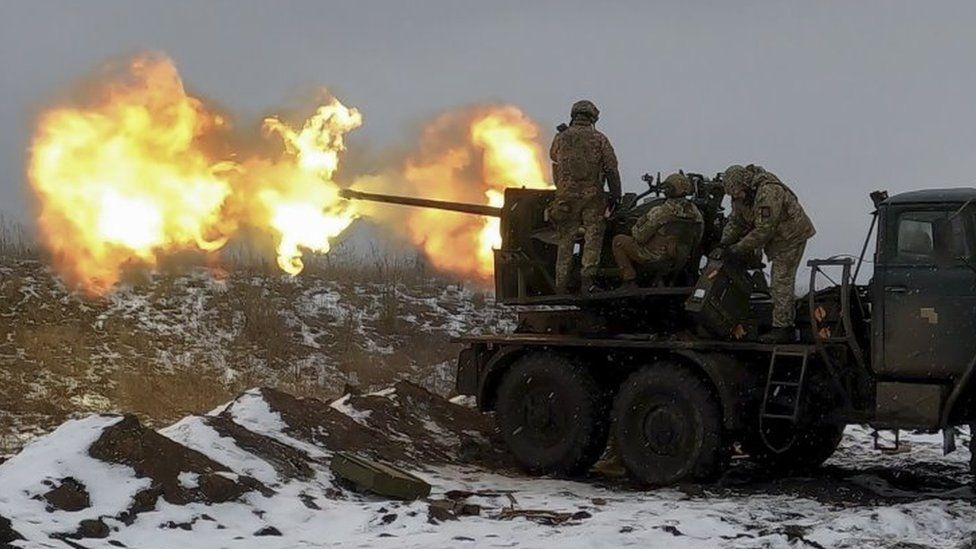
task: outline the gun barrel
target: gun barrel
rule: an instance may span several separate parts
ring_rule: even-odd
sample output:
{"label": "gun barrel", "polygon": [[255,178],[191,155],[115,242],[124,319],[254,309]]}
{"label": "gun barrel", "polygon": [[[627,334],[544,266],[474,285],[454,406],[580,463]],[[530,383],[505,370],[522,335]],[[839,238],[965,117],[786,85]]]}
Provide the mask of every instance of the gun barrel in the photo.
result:
{"label": "gun barrel", "polygon": [[351,200],[359,200],[433,209],[452,211],[469,214],[493,217],[501,217],[502,213],[501,208],[491,206],[411,197],[381,194],[358,191],[351,189],[342,189],[339,196]]}

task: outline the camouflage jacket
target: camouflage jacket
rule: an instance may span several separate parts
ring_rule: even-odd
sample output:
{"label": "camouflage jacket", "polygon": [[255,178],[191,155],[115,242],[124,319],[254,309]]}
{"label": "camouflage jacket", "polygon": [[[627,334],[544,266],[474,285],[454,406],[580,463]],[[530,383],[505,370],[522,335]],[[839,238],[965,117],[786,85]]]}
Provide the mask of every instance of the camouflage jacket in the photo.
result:
{"label": "camouflage jacket", "polygon": [[669,253],[675,254],[680,249],[686,253],[690,253],[691,249],[701,240],[704,224],[703,218],[698,208],[689,200],[685,198],[668,198],[662,203],[652,208],[636,222],[631,232],[638,244],[646,248],[663,248]]}
{"label": "camouflage jacket", "polygon": [[738,252],[748,253],[761,249],[772,259],[784,251],[804,242],[813,236],[816,232],[813,224],[803,209],[794,193],[773,174],[763,171],[756,175],[756,193],[752,206],[734,200],[731,215],[723,231],[722,245],[735,247]]}
{"label": "camouflage jacket", "polygon": [[607,137],[588,122],[574,120],[572,124],[554,137],[550,150],[550,157],[553,163],[553,177],[557,195],[577,196],[598,194],[602,192],[604,177],[610,184],[610,192],[620,196],[618,164],[614,149]]}

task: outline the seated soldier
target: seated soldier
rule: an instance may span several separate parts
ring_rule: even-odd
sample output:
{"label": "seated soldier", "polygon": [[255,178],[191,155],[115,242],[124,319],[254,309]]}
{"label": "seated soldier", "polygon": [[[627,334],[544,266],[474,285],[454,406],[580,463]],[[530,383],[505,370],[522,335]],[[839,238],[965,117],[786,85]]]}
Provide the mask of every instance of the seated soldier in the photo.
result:
{"label": "seated soldier", "polygon": [[686,197],[694,191],[689,179],[683,173],[676,173],[667,177],[661,185],[666,198],[664,202],[652,208],[635,223],[630,235],[622,234],[614,237],[612,249],[615,260],[620,270],[622,281],[621,288],[636,288],[637,270],[634,264],[638,264],[642,271],[656,277],[664,277],[682,270],[703,236],[704,221],[698,208]]}

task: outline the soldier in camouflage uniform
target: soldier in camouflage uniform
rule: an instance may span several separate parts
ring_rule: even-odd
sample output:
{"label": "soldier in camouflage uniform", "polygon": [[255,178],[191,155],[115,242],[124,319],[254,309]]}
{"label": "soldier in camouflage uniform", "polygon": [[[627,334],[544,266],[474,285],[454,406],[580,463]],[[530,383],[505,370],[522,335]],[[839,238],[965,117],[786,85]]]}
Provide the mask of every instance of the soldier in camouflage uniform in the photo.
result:
{"label": "soldier in camouflage uniform", "polygon": [[617,202],[621,195],[621,185],[615,152],[607,137],[593,127],[600,113],[592,102],[584,100],[572,105],[570,126],[556,134],[549,153],[553,164],[553,179],[556,186],[555,197],[548,210],[550,220],[555,224],[558,235],[558,249],[556,265],[556,279],[557,293],[566,293],[573,259],[573,251],[581,229],[584,237],[582,252],[582,291],[589,292],[599,266],[605,227],[605,216],[608,208],[607,199],[603,189],[605,179],[609,188],[611,201]]}
{"label": "soldier in camouflage uniform", "polygon": [[762,249],[772,264],[770,290],[773,303],[773,329],[759,338],[764,343],[782,343],[796,341],[795,318],[795,276],[804,252],[807,240],[815,234],[815,228],[793,192],[774,175],[757,166],[732,165],[723,174],[725,190],[732,199],[732,213],[725,227],[719,247],[724,250],[725,255],[743,257]]}
{"label": "soldier in camouflage uniform", "polygon": [[659,276],[664,276],[681,270],[701,240],[704,226],[703,218],[699,210],[686,196],[693,192],[692,184],[684,174],[676,173],[667,177],[662,185],[666,200],[648,211],[633,227],[630,235],[622,234],[613,238],[613,254],[621,273],[622,287],[635,288],[637,273],[634,263],[640,264],[643,271]]}

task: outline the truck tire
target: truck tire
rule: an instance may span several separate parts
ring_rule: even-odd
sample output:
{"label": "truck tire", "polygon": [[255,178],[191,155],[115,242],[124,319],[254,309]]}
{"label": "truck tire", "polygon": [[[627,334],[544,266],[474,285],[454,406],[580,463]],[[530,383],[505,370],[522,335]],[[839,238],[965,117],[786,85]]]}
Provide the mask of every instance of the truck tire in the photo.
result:
{"label": "truck tire", "polygon": [[629,473],[642,483],[657,486],[673,484],[685,480],[703,481],[712,479],[722,470],[727,452],[724,451],[721,410],[717,399],[708,385],[687,368],[673,362],[660,362],[644,368],[630,376],[622,385],[616,397],[613,408],[613,432],[619,456]]}
{"label": "truck tire", "polygon": [[582,365],[553,353],[532,353],[517,361],[506,374],[499,387],[496,404],[497,419],[501,433],[510,451],[519,465],[533,474],[549,474],[570,476],[585,473],[599,459],[606,447],[609,430],[609,397]]}

